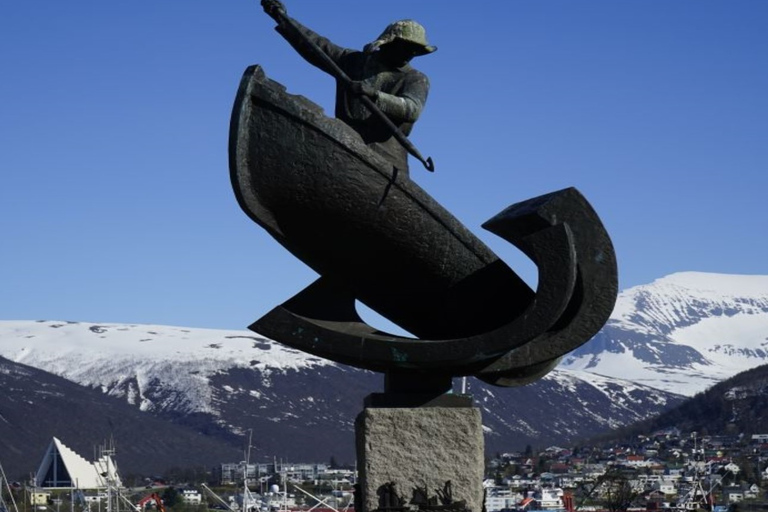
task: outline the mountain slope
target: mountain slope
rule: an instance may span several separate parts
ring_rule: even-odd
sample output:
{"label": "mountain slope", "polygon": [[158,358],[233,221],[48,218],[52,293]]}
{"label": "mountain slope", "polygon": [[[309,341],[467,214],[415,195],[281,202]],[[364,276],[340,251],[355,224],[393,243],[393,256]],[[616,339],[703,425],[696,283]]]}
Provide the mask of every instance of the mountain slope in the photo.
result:
{"label": "mountain slope", "polygon": [[108,395],[122,397],[142,410],[174,410],[185,413],[216,413],[214,397],[208,384],[211,377],[234,368],[247,368],[263,371],[267,380],[271,373],[333,365],[329,362],[277,344],[246,331],[220,331],[146,325],[89,324],[74,322],[28,322],[2,321],[0,325],[0,355],[17,362],[48,371],[84,386],[97,387]]}
{"label": "mountain slope", "polygon": [[703,434],[743,434],[748,437],[752,434],[763,434],[768,432],[768,365],[762,365],[756,368],[740,373],[702,392],[657,416],[622,429],[611,435],[607,435],[603,439],[635,439],[639,433],[644,435],[676,426],[684,432],[698,431]]}
{"label": "mountain slope", "polygon": [[[98,390],[84,387],[52,374],[0,357],[0,435],[0,453],[3,465],[10,479],[24,480],[36,470],[52,437],[56,436],[81,455],[92,459],[95,445],[102,445],[113,435],[117,442],[118,460],[123,473],[157,474],[172,466],[213,465],[223,457],[228,459],[241,457],[240,439],[221,431],[211,436],[163,420],[141,412],[120,399],[108,396]],[[136,442],[122,442],[128,438]]]}
{"label": "mountain slope", "polygon": [[[52,373],[132,406],[134,410],[216,438],[229,439],[253,429],[257,457],[323,461],[334,455],[339,461],[354,461],[354,417],[361,411],[365,395],[382,390],[383,380],[380,375],[321,360],[244,331],[220,331],[159,326],[17,321],[0,323],[0,355]],[[488,451],[501,451],[566,442],[645,418],[681,400],[680,396],[627,382],[574,371],[557,370],[539,382],[517,389],[494,388],[470,379],[469,391],[482,411]],[[127,431],[117,443],[121,446],[142,442]]]}

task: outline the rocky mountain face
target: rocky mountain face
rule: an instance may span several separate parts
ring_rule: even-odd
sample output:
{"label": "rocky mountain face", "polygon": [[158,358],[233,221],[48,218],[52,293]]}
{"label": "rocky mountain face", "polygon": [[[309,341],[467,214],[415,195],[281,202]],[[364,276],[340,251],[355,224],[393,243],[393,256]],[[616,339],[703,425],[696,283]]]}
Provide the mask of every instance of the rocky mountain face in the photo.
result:
{"label": "rocky mountain face", "polygon": [[[332,455],[340,462],[354,461],[354,419],[362,407],[363,397],[384,387],[381,376],[316,358],[245,331],[225,331],[158,326],[42,321],[0,321],[0,356],[7,358],[0,373],[4,389],[13,389],[0,398],[0,456],[4,465],[22,473],[32,471],[52,435],[75,448],[87,444],[81,453],[88,457],[92,446],[112,435],[117,445],[118,461],[125,470],[145,474],[167,467],[198,464],[241,461],[247,432],[253,431],[252,460],[328,461]],[[592,341],[570,355],[560,367],[535,384],[515,389],[495,388],[469,378],[468,389],[483,414],[487,451],[493,452],[568,443],[647,418],[681,403],[685,397],[763,361],[768,333],[768,277],[680,273],[622,293],[610,322]],[[106,422],[102,400],[125,415]],[[148,454],[133,458],[128,454],[147,444],[147,439],[154,439]],[[56,382],[62,391],[46,396],[44,382]],[[30,423],[32,411],[46,410],[47,419]],[[67,404],[74,400],[82,404],[76,415]],[[199,439],[218,443],[204,450]],[[148,430],[162,437],[149,438]],[[175,442],[158,440],[170,436]]]}

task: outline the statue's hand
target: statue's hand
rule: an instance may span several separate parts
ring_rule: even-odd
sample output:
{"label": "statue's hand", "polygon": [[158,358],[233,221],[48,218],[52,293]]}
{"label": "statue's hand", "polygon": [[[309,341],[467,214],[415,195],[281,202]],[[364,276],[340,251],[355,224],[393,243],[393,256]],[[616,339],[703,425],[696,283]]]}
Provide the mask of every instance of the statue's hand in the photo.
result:
{"label": "statue's hand", "polygon": [[283,3],[279,0],[261,0],[261,5],[263,8],[265,13],[276,21],[280,22],[281,18],[287,15],[287,11]]}
{"label": "statue's hand", "polygon": [[360,81],[351,81],[350,84],[350,89],[354,94],[362,96],[367,96],[375,100],[378,96],[378,91],[374,88]]}

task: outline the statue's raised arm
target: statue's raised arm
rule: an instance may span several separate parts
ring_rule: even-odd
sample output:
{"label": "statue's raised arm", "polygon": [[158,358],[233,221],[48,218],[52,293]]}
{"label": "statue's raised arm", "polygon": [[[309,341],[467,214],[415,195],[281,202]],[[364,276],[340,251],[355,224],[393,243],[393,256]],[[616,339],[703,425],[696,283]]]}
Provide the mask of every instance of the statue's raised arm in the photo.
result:
{"label": "statue's raised arm", "polygon": [[[278,0],[261,0],[264,11],[277,22],[276,30],[310,63],[335,77],[337,81],[335,115],[358,132],[366,144],[386,158],[399,170],[408,173],[407,154],[410,153],[422,161],[430,171],[434,168],[430,160],[425,160],[406,138],[424,109],[429,89],[427,76],[410,66],[410,62],[414,57],[434,52],[436,47],[428,44],[424,27],[412,20],[401,20],[390,24],[377,39],[366,45],[362,51],[339,46],[289,17],[283,3]],[[370,108],[371,104],[380,112],[375,112]]]}
{"label": "statue's raised arm", "polygon": [[350,53],[354,50],[344,48],[335,44],[306,27],[296,20],[288,17],[287,10],[284,4],[278,0],[262,0],[261,4],[266,14],[277,22],[276,31],[282,35],[300,55],[313,65],[332,75],[334,71],[328,67],[327,61],[319,57],[317,53],[311,48],[307,41],[312,41],[329,57],[338,65],[346,54]]}

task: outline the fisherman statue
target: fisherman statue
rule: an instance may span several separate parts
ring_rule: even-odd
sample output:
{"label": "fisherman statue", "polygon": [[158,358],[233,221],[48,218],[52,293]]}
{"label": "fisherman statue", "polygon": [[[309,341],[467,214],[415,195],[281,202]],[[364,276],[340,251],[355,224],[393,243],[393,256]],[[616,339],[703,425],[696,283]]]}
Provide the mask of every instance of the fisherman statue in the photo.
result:
{"label": "fisherman statue", "polygon": [[[429,171],[434,169],[431,159],[423,159],[407,138],[426,101],[429,85],[426,76],[409,65],[413,57],[434,52],[421,25],[411,20],[396,21],[362,51],[341,48],[290,18],[280,0],[260,0],[265,12],[277,22],[277,29],[306,60],[337,78],[336,118],[331,118],[307,98],[288,94],[285,87],[269,79],[259,65],[246,69],[234,104],[230,135],[230,173],[234,191],[242,209],[276,240],[320,275],[319,279],[250,326],[259,334],[322,357],[385,374],[385,389],[389,394],[419,391],[428,399],[449,391],[453,377],[472,375],[495,385],[516,386],[535,380],[551,370],[563,355],[584,343],[602,327],[612,310],[617,291],[616,262],[612,244],[596,212],[576,189],[568,188],[513,204],[486,222],[483,227],[513,244],[534,261],[540,273],[535,291],[457,219],[408,177],[407,154],[420,160]],[[404,336],[383,332],[367,324],[356,311],[357,300],[414,336]]]}
{"label": "fisherman statue", "polygon": [[376,40],[366,45],[362,51],[344,48],[333,43],[288,16],[284,4],[278,0],[261,0],[264,11],[277,22],[276,30],[310,63],[335,77],[337,83],[336,92],[335,115],[358,132],[367,144],[390,161],[399,172],[408,173],[407,150],[401,141],[393,134],[393,130],[371,111],[369,101],[393,123],[403,136],[408,136],[426,104],[429,88],[429,80],[425,75],[411,66],[410,62],[414,57],[433,53],[437,48],[427,43],[425,29],[414,20],[401,20],[390,24]]}
{"label": "fisherman statue", "polygon": [[[277,23],[277,29],[305,59],[337,78],[335,119],[308,98],[291,94],[256,64],[245,69],[233,107],[229,143],[230,177],[240,208],[280,244],[316,272],[319,278],[249,326],[258,334],[319,357],[384,374],[384,391],[366,396],[365,407],[356,420],[357,455],[360,472],[357,512],[403,508],[394,490],[421,481],[425,490],[420,494],[423,510],[482,510],[483,430],[479,410],[468,395],[452,393],[453,377],[471,376],[497,386],[521,386],[544,376],[567,354],[592,338],[606,322],[616,301],[618,276],[613,245],[598,215],[580,192],[571,187],[511,204],[481,226],[515,246],[535,263],[539,276],[534,290],[473,233],[409,177],[406,164],[409,153],[434,171],[432,160],[423,158],[407,137],[425,105],[429,86],[426,76],[409,66],[413,57],[434,52],[421,25],[409,20],[393,23],[362,51],[341,48],[290,18],[279,0],[261,0],[263,8]],[[387,333],[367,323],[357,312],[360,302],[411,335]],[[443,486],[433,501],[425,489]]]}

